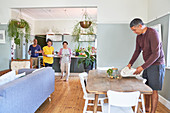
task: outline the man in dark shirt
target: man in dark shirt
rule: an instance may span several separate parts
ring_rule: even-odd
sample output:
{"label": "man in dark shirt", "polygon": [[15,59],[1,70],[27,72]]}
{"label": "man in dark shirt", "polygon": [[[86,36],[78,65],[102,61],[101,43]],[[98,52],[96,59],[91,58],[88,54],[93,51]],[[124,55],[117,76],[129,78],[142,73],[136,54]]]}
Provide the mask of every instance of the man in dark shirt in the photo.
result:
{"label": "man in dark shirt", "polygon": [[[145,26],[141,19],[137,18],[133,20],[132,20],[130,24],[130,27],[132,31],[136,34],[137,34],[136,41],[136,48],[132,57],[128,65],[129,68],[132,68],[131,67],[138,57],[141,51],[142,51],[144,62],[145,60],[145,63],[137,68],[134,74],[138,74],[140,73],[144,70],[142,77],[148,80],[146,81],[148,82],[145,83],[153,89],[153,93],[151,96],[151,113],[155,113],[158,101],[158,90],[161,90],[163,85],[165,70],[165,61],[164,54],[162,46],[162,43],[156,30],[153,29]],[[149,112],[150,98],[150,96],[146,95],[145,94],[146,104],[146,111]]]}
{"label": "man in dark shirt", "polygon": [[34,44],[30,45],[28,53],[29,53],[29,56],[30,54],[33,62],[33,64],[32,64],[34,68],[37,68],[38,63],[38,59],[39,53],[43,53],[42,52],[40,45],[37,44],[37,39],[34,39],[33,43],[34,41]]}

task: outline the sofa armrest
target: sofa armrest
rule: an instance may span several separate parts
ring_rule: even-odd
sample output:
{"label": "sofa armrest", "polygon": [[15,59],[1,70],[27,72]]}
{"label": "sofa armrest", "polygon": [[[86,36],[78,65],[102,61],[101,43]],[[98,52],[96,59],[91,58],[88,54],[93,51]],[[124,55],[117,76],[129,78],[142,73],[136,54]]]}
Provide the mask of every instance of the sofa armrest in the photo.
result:
{"label": "sofa armrest", "polygon": [[1,76],[6,73],[10,71],[11,71],[11,69],[7,69],[7,70],[0,71],[0,76]]}

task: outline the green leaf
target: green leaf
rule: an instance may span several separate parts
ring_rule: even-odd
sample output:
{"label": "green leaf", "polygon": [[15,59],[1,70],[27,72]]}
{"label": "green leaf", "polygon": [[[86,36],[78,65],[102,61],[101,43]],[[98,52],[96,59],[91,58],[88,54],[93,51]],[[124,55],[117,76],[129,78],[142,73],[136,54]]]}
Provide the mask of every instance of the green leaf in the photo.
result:
{"label": "green leaf", "polygon": [[80,57],[85,57],[87,56],[81,55],[77,56]]}
{"label": "green leaf", "polygon": [[14,41],[16,45],[20,45],[20,39],[19,38],[15,38]]}
{"label": "green leaf", "polygon": [[88,53],[90,52],[85,51],[85,53],[89,59],[90,54]]}

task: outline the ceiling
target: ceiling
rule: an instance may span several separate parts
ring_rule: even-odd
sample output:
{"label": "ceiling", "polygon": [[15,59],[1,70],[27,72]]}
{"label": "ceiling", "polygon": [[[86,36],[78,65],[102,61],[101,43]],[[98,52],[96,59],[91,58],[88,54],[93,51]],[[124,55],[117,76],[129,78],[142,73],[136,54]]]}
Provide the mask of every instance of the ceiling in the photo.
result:
{"label": "ceiling", "polygon": [[93,20],[97,20],[97,8],[24,8],[20,9],[13,9],[11,10],[18,12],[22,12],[20,13],[24,16],[27,16],[35,20],[78,20],[82,19],[82,17],[85,11],[86,10],[88,14]]}

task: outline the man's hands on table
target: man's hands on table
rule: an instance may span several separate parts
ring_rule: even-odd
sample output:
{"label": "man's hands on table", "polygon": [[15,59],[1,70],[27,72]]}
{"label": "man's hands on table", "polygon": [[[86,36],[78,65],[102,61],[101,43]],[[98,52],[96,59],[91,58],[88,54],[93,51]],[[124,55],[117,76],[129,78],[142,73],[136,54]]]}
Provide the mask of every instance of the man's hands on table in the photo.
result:
{"label": "man's hands on table", "polygon": [[135,75],[140,74],[144,69],[140,66],[139,67],[138,66],[136,70],[133,74]]}
{"label": "man's hands on table", "polygon": [[[135,75],[140,74],[144,69],[140,66],[139,67],[138,66],[136,70],[133,74]],[[128,64],[127,66],[130,70],[131,68],[131,64]]]}

